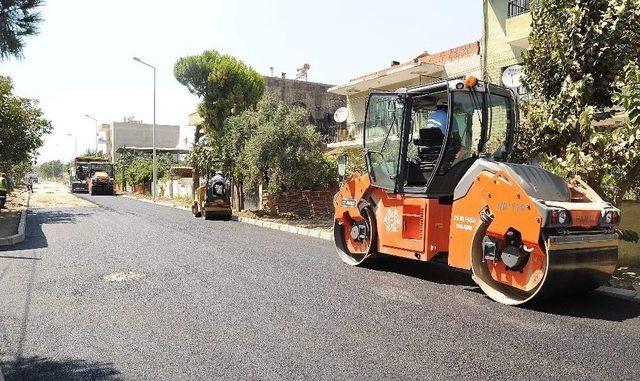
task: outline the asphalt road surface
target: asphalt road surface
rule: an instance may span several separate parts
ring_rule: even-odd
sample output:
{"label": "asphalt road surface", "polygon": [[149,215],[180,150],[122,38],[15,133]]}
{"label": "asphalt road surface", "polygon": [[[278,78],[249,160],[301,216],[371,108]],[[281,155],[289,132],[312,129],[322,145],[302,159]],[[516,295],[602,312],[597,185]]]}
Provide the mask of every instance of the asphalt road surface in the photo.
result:
{"label": "asphalt road surface", "polygon": [[368,268],[349,268],[338,259],[332,243],[236,222],[209,221],[193,218],[189,212],[120,197],[82,195],[99,207],[36,208],[28,214],[27,241],[11,250],[0,250],[0,357],[5,380],[100,380],[323,379],[359,380],[396,379],[631,380],[640,378],[640,305],[595,294],[556,301],[532,308],[507,307],[487,299],[464,273],[452,271],[443,266],[385,258],[374,261]]}

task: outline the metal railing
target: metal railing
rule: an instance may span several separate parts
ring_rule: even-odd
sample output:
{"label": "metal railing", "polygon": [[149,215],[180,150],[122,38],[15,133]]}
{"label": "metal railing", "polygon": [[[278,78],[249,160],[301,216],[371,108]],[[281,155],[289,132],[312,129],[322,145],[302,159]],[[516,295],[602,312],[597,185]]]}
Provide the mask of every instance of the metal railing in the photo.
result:
{"label": "metal railing", "polygon": [[507,17],[509,18],[513,17],[529,12],[530,6],[530,0],[509,0],[508,2]]}
{"label": "metal railing", "polygon": [[319,131],[324,137],[325,143],[336,143],[346,141],[350,141],[356,139],[362,139],[364,124],[361,122],[356,122],[356,123],[332,125],[327,130]]}

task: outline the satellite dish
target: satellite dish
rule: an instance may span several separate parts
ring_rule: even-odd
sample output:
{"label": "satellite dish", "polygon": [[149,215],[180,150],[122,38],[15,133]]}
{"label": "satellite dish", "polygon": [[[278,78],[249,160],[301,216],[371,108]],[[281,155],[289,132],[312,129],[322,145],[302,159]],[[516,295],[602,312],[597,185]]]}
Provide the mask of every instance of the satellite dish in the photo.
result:
{"label": "satellite dish", "polygon": [[503,72],[502,77],[502,81],[505,86],[512,88],[517,88],[522,86],[522,81],[524,74],[522,65],[513,65],[506,68]]}
{"label": "satellite dish", "polygon": [[334,116],[334,120],[338,123],[342,123],[346,121],[348,115],[348,111],[346,107],[340,107],[335,111]]}

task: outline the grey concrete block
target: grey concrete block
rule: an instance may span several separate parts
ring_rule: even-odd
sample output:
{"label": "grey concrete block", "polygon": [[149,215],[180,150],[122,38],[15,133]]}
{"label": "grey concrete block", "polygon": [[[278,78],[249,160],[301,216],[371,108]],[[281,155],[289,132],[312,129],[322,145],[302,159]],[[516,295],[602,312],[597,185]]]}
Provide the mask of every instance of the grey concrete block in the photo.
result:
{"label": "grey concrete block", "polygon": [[319,239],[320,238],[324,240],[332,240],[333,238],[333,236],[331,232],[322,231],[321,230]]}
{"label": "grey concrete block", "polygon": [[25,239],[26,224],[26,220],[27,210],[24,206],[21,211],[20,221],[18,225],[17,234],[7,237],[0,239],[0,246],[10,246],[19,243],[23,242]]}
{"label": "grey concrete block", "polygon": [[320,238],[320,235],[321,231],[317,229],[311,229],[309,233],[310,238],[311,237]]}
{"label": "grey concrete block", "polygon": [[616,288],[607,286],[602,286],[595,290],[598,293],[603,294],[614,298],[635,301],[640,301],[639,295],[636,291]]}

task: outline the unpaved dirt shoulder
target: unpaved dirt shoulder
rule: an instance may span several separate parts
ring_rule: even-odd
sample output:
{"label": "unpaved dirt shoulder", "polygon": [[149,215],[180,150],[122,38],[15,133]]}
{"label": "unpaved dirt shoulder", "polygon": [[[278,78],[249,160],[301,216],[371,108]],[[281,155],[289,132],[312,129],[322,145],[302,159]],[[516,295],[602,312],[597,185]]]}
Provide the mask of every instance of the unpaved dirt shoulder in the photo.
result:
{"label": "unpaved dirt shoulder", "polygon": [[63,184],[45,181],[34,185],[34,192],[31,197],[29,208],[31,209],[44,208],[60,208],[83,207],[95,207],[95,204],[77,197],[69,191],[68,187]]}

